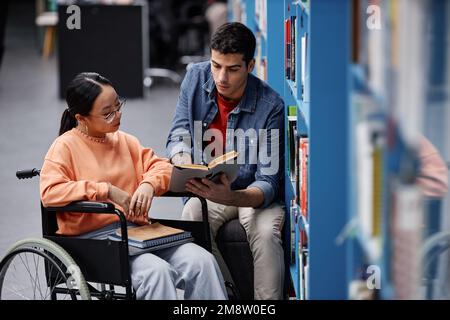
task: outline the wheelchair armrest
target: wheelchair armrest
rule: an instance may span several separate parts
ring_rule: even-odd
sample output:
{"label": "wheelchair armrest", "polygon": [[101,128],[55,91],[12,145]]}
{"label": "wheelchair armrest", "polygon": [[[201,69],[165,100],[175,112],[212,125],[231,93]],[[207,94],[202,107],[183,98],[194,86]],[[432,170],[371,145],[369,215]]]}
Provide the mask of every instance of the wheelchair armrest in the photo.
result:
{"label": "wheelchair armrest", "polygon": [[114,214],[118,216],[120,220],[121,230],[121,241],[127,243],[128,241],[127,227],[127,223],[125,215],[119,210],[115,208],[114,204],[107,202],[83,201],[75,201],[65,206],[59,207],[43,207],[44,211],[51,212],[74,212],[86,214]]}
{"label": "wheelchair armrest", "polygon": [[107,202],[82,201],[81,201],[75,201],[65,206],[59,207],[47,207],[46,210],[56,212],[70,212],[91,213],[96,213],[111,214],[115,213],[115,208],[114,204]]}

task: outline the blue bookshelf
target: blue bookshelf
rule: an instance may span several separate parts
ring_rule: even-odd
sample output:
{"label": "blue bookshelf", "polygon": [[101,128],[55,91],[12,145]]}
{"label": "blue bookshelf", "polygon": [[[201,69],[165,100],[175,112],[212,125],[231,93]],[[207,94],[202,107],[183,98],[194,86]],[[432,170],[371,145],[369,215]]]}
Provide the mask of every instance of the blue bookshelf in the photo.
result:
{"label": "blue bookshelf", "polygon": [[309,173],[310,177],[309,192],[309,223],[310,227],[309,250],[309,299],[343,299],[347,298],[346,267],[346,246],[336,244],[336,238],[347,223],[349,174],[347,165],[348,161],[348,95],[349,86],[348,69],[350,53],[350,1],[343,1],[324,0],[311,2],[309,23],[310,33],[309,68],[310,72],[309,113],[310,162]]}
{"label": "blue bookshelf", "polygon": [[[231,0],[230,19],[246,23],[258,37],[258,60],[266,60],[266,71],[262,73],[256,70],[255,74],[263,79],[283,96],[285,103],[285,198],[286,216],[284,241],[287,270],[291,289],[291,299],[342,299],[355,298],[355,287],[366,289],[369,266],[379,267],[382,287],[370,292],[371,298],[392,299],[408,295],[409,281],[405,284],[397,281],[404,276],[395,270],[406,270],[417,282],[412,289],[420,291],[420,275],[408,261],[403,261],[399,246],[409,246],[409,250],[415,250],[395,232],[405,232],[395,227],[396,216],[408,214],[413,207],[418,215],[427,212],[414,204],[428,205],[418,195],[418,187],[404,178],[417,176],[417,151],[410,131],[423,131],[443,154],[450,154],[444,140],[444,103],[449,100],[442,91],[445,71],[444,42],[449,28],[443,22],[448,15],[448,4],[439,0],[431,0],[429,5],[383,2],[375,4],[369,0]],[[426,10],[425,20],[417,19],[423,41],[428,41],[423,60],[410,53],[421,51],[423,47],[410,39],[408,21],[400,19],[400,15],[413,16]],[[433,212],[423,230],[412,222],[407,226],[425,237],[439,229],[439,212]],[[308,149],[306,176],[301,176],[292,168],[303,163],[297,159],[303,155],[299,150],[300,139],[307,138]],[[373,29],[368,26],[368,10],[371,5],[383,12],[382,29]],[[430,70],[422,69],[428,78],[421,79],[422,86],[417,86],[416,79],[411,82],[411,70],[427,64]],[[424,115],[421,125],[415,127],[404,113]],[[423,90],[423,103],[408,98],[418,93],[413,91]],[[260,20],[261,5],[265,7],[266,19]],[[307,192],[301,186],[303,179],[307,180]],[[400,104],[399,99],[407,97],[408,103]],[[237,16],[232,14],[238,6],[241,13]],[[401,208],[399,199],[407,200]]]}
{"label": "blue bookshelf", "polygon": [[[293,201],[296,197],[296,184],[291,181],[289,157],[285,156],[285,199],[286,211],[285,234],[284,238],[287,269],[294,294],[293,299],[345,299],[347,295],[346,245],[336,244],[336,238],[347,222],[349,169],[348,165],[348,99],[349,83],[348,70],[350,59],[350,2],[329,0],[314,1],[268,0],[230,0],[229,5],[229,20],[244,22],[257,36],[256,64],[262,59],[266,60],[267,66],[266,77],[256,67],[255,74],[267,82],[284,97],[286,108],[286,128],[288,128],[289,106],[296,108],[296,135],[309,138],[308,183],[307,215],[298,214],[300,207]],[[285,64],[285,20],[296,15],[295,26],[295,79],[286,79]],[[302,69],[302,37],[304,37],[306,59]],[[289,142],[286,129],[285,136],[285,151],[289,153]],[[302,230],[307,244],[299,244]],[[265,25],[261,25],[261,16],[266,13]],[[291,244],[295,252],[291,256]],[[305,267],[299,260],[306,261]],[[261,13],[261,5],[266,7]]]}
{"label": "blue bookshelf", "polygon": [[[284,0],[284,21],[297,17],[289,27],[295,29],[295,79],[285,79],[284,97],[286,105],[297,106],[297,120],[296,127],[298,136],[305,136],[309,139],[307,209],[307,216],[299,214],[296,220],[288,222],[295,225],[296,239],[295,250],[306,252],[306,265],[303,270],[298,255],[290,264],[291,277],[297,299],[347,299],[347,248],[345,244],[338,244],[336,239],[347,222],[349,189],[348,144],[348,96],[349,84],[348,71],[350,52],[350,2],[322,1],[292,1]],[[286,207],[291,209],[291,200],[296,196],[292,186],[286,194]],[[304,231],[307,241],[300,249],[298,242],[300,231]],[[290,150],[286,139],[286,150]],[[287,185],[292,183],[287,178]]]}

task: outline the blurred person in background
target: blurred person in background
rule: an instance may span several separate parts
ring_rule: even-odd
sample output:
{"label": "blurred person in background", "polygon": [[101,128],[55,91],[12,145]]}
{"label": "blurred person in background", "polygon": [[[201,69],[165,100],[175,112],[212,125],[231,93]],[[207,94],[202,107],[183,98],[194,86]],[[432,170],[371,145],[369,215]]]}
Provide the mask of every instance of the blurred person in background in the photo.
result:
{"label": "blurred person in background", "polygon": [[209,24],[210,35],[213,35],[218,28],[220,26],[227,22],[227,0],[207,0],[207,7],[205,12],[205,16]]}
{"label": "blurred person in background", "polygon": [[0,2],[0,68],[1,68],[3,56],[5,48],[4,43],[6,25],[8,8],[8,4],[9,0],[3,0],[1,1]]}
{"label": "blurred person in background", "polygon": [[416,181],[425,196],[430,197],[443,197],[448,190],[448,167],[436,148],[428,139],[421,135],[419,142],[419,148],[418,152],[420,164],[419,174]]}

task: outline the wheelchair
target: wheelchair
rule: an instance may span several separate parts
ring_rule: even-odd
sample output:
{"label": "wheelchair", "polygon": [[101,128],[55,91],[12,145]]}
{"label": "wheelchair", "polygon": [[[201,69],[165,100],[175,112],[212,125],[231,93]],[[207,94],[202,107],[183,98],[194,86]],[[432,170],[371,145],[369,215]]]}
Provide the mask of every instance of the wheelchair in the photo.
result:
{"label": "wheelchair", "polygon": [[[421,291],[419,295],[419,299],[434,300],[446,300],[450,299],[448,265],[448,257],[450,250],[450,232],[446,231],[441,231],[426,239],[423,246],[420,251],[420,265],[422,269],[421,287]],[[444,259],[446,268],[445,268],[444,272],[439,273],[439,259]]]}
{"label": "wheelchair", "polygon": [[[30,238],[19,241],[12,246],[0,262],[0,300],[14,299],[49,300],[81,300],[95,298],[102,300],[137,299],[131,284],[126,216],[111,203],[105,202],[78,201],[62,207],[44,207],[41,202],[42,228],[43,238]],[[56,234],[57,228],[56,216],[57,212],[76,212],[86,214],[112,214],[119,217],[121,232],[121,241],[90,239],[83,239],[71,236],[64,236]],[[211,252],[211,242],[208,218],[207,203],[205,199],[189,193],[175,193],[167,192],[160,197],[197,197],[201,201],[203,221],[191,221],[156,219],[150,220],[169,226],[186,230],[191,232],[195,243]],[[39,175],[40,169],[16,171],[16,176],[20,179],[31,178]],[[232,291],[232,297],[239,297],[231,284],[226,282],[225,285]]]}
{"label": "wheelchair", "polygon": [[433,300],[446,300],[450,299],[450,271],[450,232],[440,225],[443,211],[443,199],[430,197],[425,200],[426,215],[425,220],[426,230],[425,228],[423,243],[419,250],[419,265],[421,269],[420,290],[417,295],[418,299]]}

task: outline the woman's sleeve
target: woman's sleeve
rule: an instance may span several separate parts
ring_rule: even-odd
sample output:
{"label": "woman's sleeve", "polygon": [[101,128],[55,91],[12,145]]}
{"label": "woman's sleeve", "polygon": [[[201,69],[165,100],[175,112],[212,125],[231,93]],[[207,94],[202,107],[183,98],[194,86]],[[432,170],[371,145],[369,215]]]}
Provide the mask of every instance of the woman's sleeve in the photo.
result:
{"label": "woman's sleeve", "polygon": [[419,155],[421,164],[419,177],[417,178],[417,182],[426,196],[435,197],[442,197],[448,191],[448,169],[444,161],[435,147],[425,137],[421,136],[420,141]]}
{"label": "woman's sleeve", "polygon": [[168,191],[173,166],[170,163],[167,158],[160,158],[155,155],[152,149],[146,148],[142,148],[142,152],[143,174],[143,179],[141,183],[150,183],[154,189],[156,196],[159,196]]}
{"label": "woman's sleeve", "polygon": [[40,194],[42,202],[45,207],[54,206],[63,206],[75,201],[103,201],[107,200],[109,187],[107,182],[81,181],[76,181],[73,172],[73,166],[70,160],[70,152],[68,147],[61,143],[55,142],[51,147],[46,155],[40,175]]}

